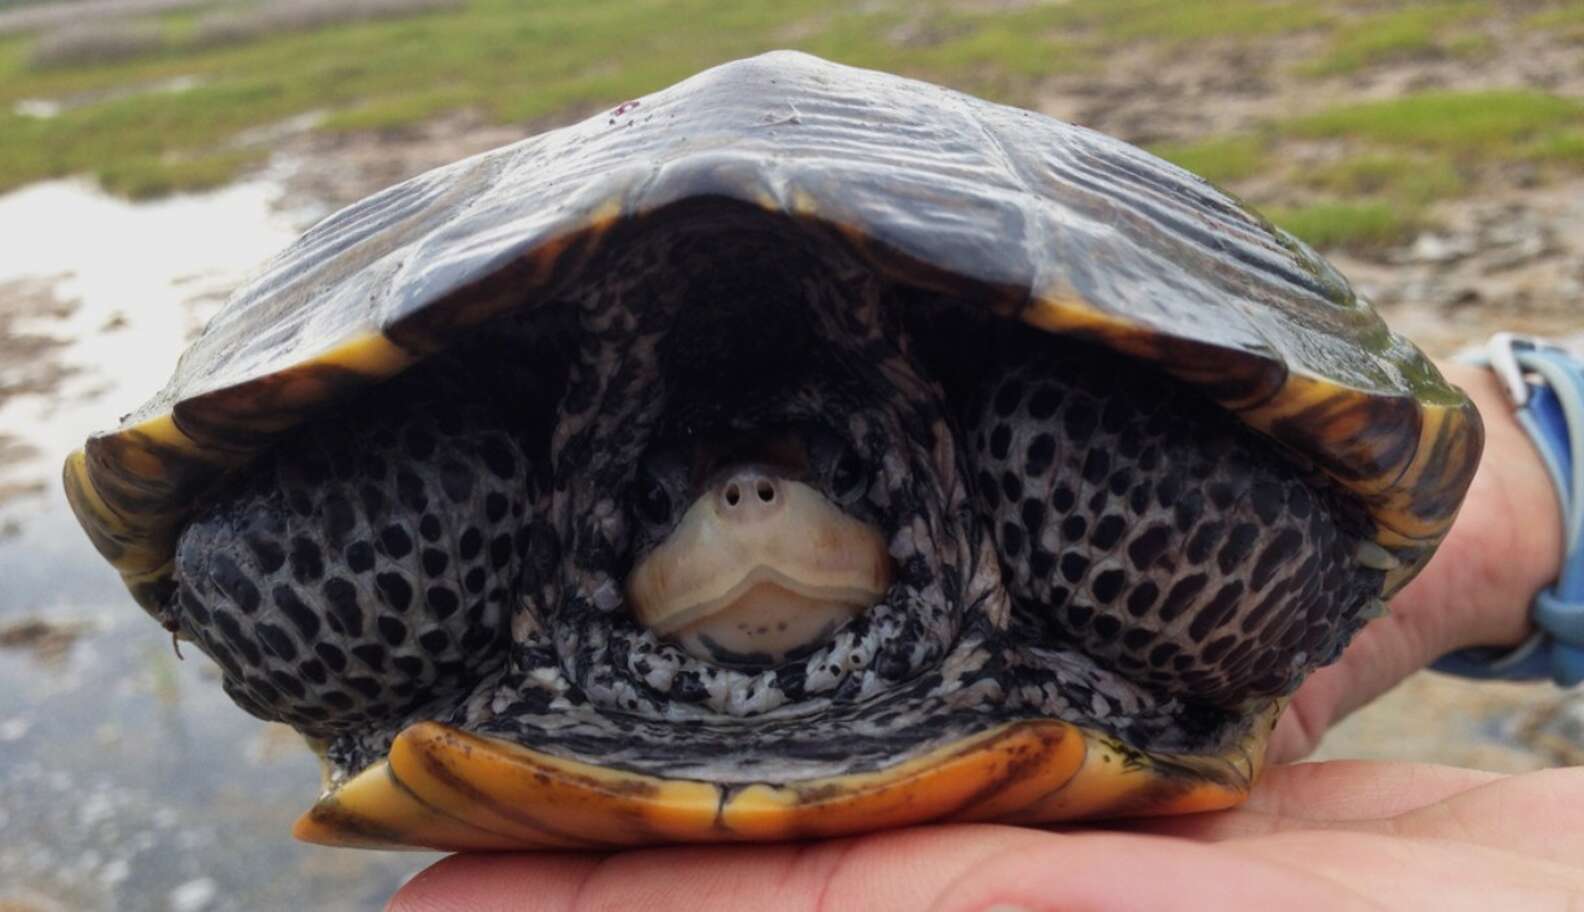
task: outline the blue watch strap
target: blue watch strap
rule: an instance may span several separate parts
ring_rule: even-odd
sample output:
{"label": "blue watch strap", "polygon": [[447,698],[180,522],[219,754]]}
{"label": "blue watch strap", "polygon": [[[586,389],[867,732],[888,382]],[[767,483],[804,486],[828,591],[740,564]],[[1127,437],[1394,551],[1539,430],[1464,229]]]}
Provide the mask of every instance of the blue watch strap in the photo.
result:
{"label": "blue watch strap", "polygon": [[1538,595],[1531,611],[1537,632],[1516,649],[1476,648],[1454,652],[1431,665],[1436,670],[1468,677],[1519,680],[1549,677],[1565,687],[1584,682],[1584,364],[1564,349],[1508,334],[1498,334],[1491,342],[1487,356],[1481,359],[1496,371],[1517,411],[1517,418],[1535,444],[1555,484],[1565,525],[1565,552],[1559,580]]}

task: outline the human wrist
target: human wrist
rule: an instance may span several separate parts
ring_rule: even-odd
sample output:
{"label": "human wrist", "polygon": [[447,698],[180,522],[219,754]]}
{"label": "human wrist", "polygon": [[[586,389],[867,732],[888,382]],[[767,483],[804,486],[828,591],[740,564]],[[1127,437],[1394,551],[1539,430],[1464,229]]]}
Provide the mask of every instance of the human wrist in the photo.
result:
{"label": "human wrist", "polygon": [[1271,751],[1279,763],[1308,755],[1329,726],[1435,660],[1471,646],[1511,648],[1525,641],[1535,630],[1529,615],[1537,593],[1560,576],[1563,534],[1560,501],[1544,463],[1489,369],[1453,362],[1441,367],[1446,377],[1466,391],[1482,415],[1487,437],[1481,459],[1461,510],[1445,540],[1423,571],[1392,600],[1389,616],[1368,624],[1335,665],[1318,670],[1295,694],[1293,706],[1280,725]]}
{"label": "human wrist", "polygon": [[1517,420],[1494,375],[1488,368],[1454,362],[1440,366],[1445,376],[1466,391],[1482,415],[1486,433],[1484,453],[1458,519],[1425,571],[1401,593],[1395,605],[1415,625],[1430,658],[1469,646],[1513,647],[1533,633],[1529,608],[1538,592],[1557,578],[1563,555],[1563,523],[1558,495],[1537,449]]}

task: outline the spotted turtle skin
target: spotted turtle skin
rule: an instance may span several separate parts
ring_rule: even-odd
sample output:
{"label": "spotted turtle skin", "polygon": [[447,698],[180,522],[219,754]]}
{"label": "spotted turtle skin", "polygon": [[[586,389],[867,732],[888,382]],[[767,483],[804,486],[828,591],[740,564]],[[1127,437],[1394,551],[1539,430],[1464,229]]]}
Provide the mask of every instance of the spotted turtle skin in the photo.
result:
{"label": "spotted turtle skin", "polygon": [[178,635],[195,641],[222,666],[227,693],[258,717],[285,722],[314,737],[326,738],[381,719],[415,699],[434,704],[458,699],[505,661],[504,641],[514,597],[508,581],[518,578],[531,527],[524,523],[545,482],[524,453],[536,444],[509,431],[490,398],[450,377],[412,372],[392,380],[391,395],[371,402],[356,417],[283,443],[252,465],[246,486],[204,513],[179,540],[176,554]]}
{"label": "spotted turtle skin", "polygon": [[[1140,680],[1168,688],[1185,687],[1205,703],[1236,705],[1252,697],[1288,694],[1307,671],[1307,661],[1328,662],[1354,630],[1337,619],[1339,605],[1360,606],[1379,596],[1380,576],[1356,571],[1357,536],[1369,523],[1328,485],[1297,475],[1266,440],[1186,388],[1175,388],[1147,372],[1128,370],[1113,359],[1065,350],[1059,384],[1043,361],[1048,352],[1000,375],[971,432],[980,477],[976,489],[1008,571],[1006,584],[1026,613],[1045,618],[1085,654]],[[1283,656],[1305,655],[1296,667]]]}
{"label": "spotted turtle skin", "polygon": [[[1202,179],[1101,133],[911,80],[781,51],[720,66],[584,121],[414,177],[329,217],[268,263],[204,329],[155,398],[67,458],[64,487],[82,527],[145,611],[219,661],[238,704],[330,742],[400,705],[407,728],[375,745],[327,748],[338,786],[298,825],[300,837],[341,844],[505,849],[824,835],[934,818],[1041,820],[1224,807],[1248,792],[1283,698],[1312,665],[1335,657],[1366,606],[1391,597],[1422,568],[1451,526],[1478,463],[1484,435],[1474,406],[1310,248]],[[844,335],[872,345],[882,374],[915,356],[945,374],[995,375],[973,410],[948,417],[924,407],[932,379],[902,376],[904,412],[887,440],[961,420],[960,447],[978,471],[929,507],[944,529],[971,508],[987,519],[988,538],[917,555],[935,577],[963,582],[998,551],[1014,603],[985,609],[983,627],[931,619],[908,662],[942,661],[944,673],[896,672],[905,687],[831,711],[830,733],[768,723],[744,738],[773,755],[781,743],[828,745],[801,778],[720,784],[644,720],[613,737],[586,703],[520,674],[518,703],[478,696],[475,689],[605,635],[591,628],[552,642],[474,570],[528,573],[544,558],[543,523],[596,523],[598,511],[543,507],[553,497],[593,495],[619,479],[620,462],[578,432],[645,421],[642,411],[576,414],[577,378],[521,387],[511,408],[566,415],[553,441],[526,438],[501,408],[495,381],[446,370],[495,327],[580,325],[586,351],[645,359],[646,309],[601,304],[693,261],[661,240],[713,219],[785,239],[833,276],[816,311]],[[1155,731],[1183,730],[1182,705],[1134,706],[1076,665],[1023,671],[991,649],[947,647],[1040,632],[1053,616],[1083,652],[1137,682],[1190,682],[1196,700],[1236,719],[1203,750],[1168,740],[1144,750],[1126,731],[985,713],[950,686],[986,673]],[[330,592],[323,615],[291,607],[328,584],[314,559],[327,537],[392,614],[364,614]],[[946,300],[1007,344],[949,344],[899,353],[886,347]],[[921,431],[887,480],[894,494],[956,455]],[[587,391],[590,403],[638,401],[645,377],[610,368]],[[334,686],[331,702],[303,697],[304,682],[376,665],[401,674]],[[892,735],[842,740],[844,731],[881,713],[919,747],[900,752]],[[581,823],[511,817],[525,801],[583,808]],[[884,314],[842,314],[850,289],[885,296]],[[707,743],[739,737],[690,708],[682,711]],[[400,468],[416,446],[437,470],[413,483]],[[510,641],[510,669],[472,658]],[[609,681],[580,664],[576,684],[591,694]],[[1068,379],[1058,394],[1045,383],[1057,361]],[[1203,571],[1160,570],[1180,555]],[[561,731],[567,750],[533,751]],[[280,504],[259,528],[258,503]],[[458,803],[485,809],[458,823]]]}

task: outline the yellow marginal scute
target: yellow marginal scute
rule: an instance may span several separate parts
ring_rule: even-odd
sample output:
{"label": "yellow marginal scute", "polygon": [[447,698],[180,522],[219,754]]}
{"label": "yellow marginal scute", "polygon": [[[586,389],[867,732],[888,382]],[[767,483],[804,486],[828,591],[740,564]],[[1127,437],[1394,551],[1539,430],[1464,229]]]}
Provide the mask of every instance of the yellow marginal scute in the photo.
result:
{"label": "yellow marginal scute", "polygon": [[601,849],[675,843],[767,841],[827,837],[935,821],[1050,823],[1102,816],[1185,813],[1229,807],[1244,799],[1264,764],[1264,747],[1278,706],[1256,718],[1241,737],[1218,756],[1148,755],[1127,749],[1108,737],[1055,720],[1010,722],[879,771],[799,781],[728,786],[695,780],[663,778],[556,757],[503,740],[471,734],[433,721],[415,724],[398,735],[388,756],[329,793],[300,819],[293,833],[304,841],[345,846],[415,846],[445,850]]}
{"label": "yellow marginal scute", "polygon": [[1025,806],[1001,818],[1004,822],[1041,823],[1132,816],[1159,816],[1219,810],[1235,806],[1245,800],[1264,767],[1270,732],[1286,701],[1281,701],[1248,723],[1244,736],[1217,755],[1146,754],[1127,748],[1112,739],[1091,736],[1087,755],[1071,786]]}
{"label": "yellow marginal scute", "polygon": [[79,448],[68,455],[64,466],[63,481],[68,502],[95,546],[112,565],[123,572],[137,571],[153,559],[139,539],[129,535],[124,522],[106,503],[93,483],[85,452]]}
{"label": "yellow marginal scute", "polygon": [[[253,459],[254,451],[198,442],[181,429],[172,413],[164,413],[122,428],[100,439],[115,442],[113,466],[90,458],[86,448],[69,454],[64,469],[69,503],[95,544],[133,590],[168,574],[174,547],[174,531],[186,520],[186,513],[215,477]],[[278,386],[273,406],[287,411],[289,417],[268,430],[280,430],[295,424],[336,393],[336,387],[315,379],[314,366],[333,367],[373,381],[387,378],[411,365],[417,358],[378,333],[367,333],[323,352],[306,363],[300,382],[292,382],[286,374],[268,378]],[[134,512],[135,499],[116,500],[119,491],[162,490],[157,511]],[[265,430],[257,416],[239,416],[257,430]],[[246,385],[230,392],[229,398],[246,401]]]}
{"label": "yellow marginal scute", "polygon": [[[323,374],[314,368],[333,368],[358,376],[368,383],[384,380],[408,368],[419,360],[419,356],[407,351],[379,332],[366,332],[306,360],[302,366],[301,381],[287,384],[280,392],[278,406],[296,411],[279,429],[293,426],[315,410],[333,399],[339,389],[319,379]],[[290,377],[293,372],[287,371],[277,377]]]}
{"label": "yellow marginal scute", "polygon": [[399,778],[437,807],[514,836],[530,845],[626,846],[649,842],[696,841],[711,827],[720,799],[717,787],[698,781],[652,777],[551,756],[500,740],[471,735],[436,723],[421,723],[404,731],[391,751],[390,763]]}
{"label": "yellow marginal scute", "polygon": [[1076,334],[1105,341],[1108,347],[1119,352],[1139,357],[1148,357],[1153,354],[1139,325],[1099,310],[1080,297],[1061,291],[1036,297],[1020,316],[1025,323],[1047,332],[1059,334]]}
{"label": "yellow marginal scute", "polygon": [[993,819],[999,809],[1020,805],[1044,793],[1064,787],[1082,763],[1085,741],[1078,730],[1064,722],[1013,723],[881,771],[779,786],[756,784],[736,792],[721,810],[722,824],[737,838],[759,841],[829,836],[898,826],[978,812]]}
{"label": "yellow marginal scute", "polygon": [[369,332],[328,350],[313,361],[335,365],[364,375],[373,379],[381,379],[392,375],[410,366],[417,359],[379,332]]}
{"label": "yellow marginal scute", "polygon": [[[504,741],[469,734],[438,723],[426,722],[413,725],[396,737],[387,760],[375,764],[325,797],[300,819],[293,834],[306,841],[334,845],[359,845],[369,832],[397,842],[445,850],[603,848],[709,839],[720,802],[720,789],[704,782],[660,779],[554,757]],[[423,828],[434,816],[468,825],[473,831],[466,847],[446,841],[444,833]]]}
{"label": "yellow marginal scute", "polygon": [[[189,407],[202,404],[207,400],[216,404],[201,407],[220,413],[217,417],[247,426],[253,432],[277,432],[294,426],[345,392],[348,377],[357,378],[354,387],[362,388],[395,375],[416,363],[422,356],[408,351],[377,331],[365,331],[359,335],[331,347],[290,368],[232,386],[193,396],[185,403]],[[256,402],[267,402],[268,412],[261,413],[250,407]]]}
{"label": "yellow marginal scute", "polygon": [[[506,837],[484,830],[448,815],[419,800],[408,790],[393,781],[387,764],[381,763],[342,786],[338,791],[322,800],[294,824],[293,835],[301,841],[359,848],[392,849],[415,849],[441,847],[456,851],[484,850],[500,847]],[[369,813],[369,808],[377,808],[377,813]]]}

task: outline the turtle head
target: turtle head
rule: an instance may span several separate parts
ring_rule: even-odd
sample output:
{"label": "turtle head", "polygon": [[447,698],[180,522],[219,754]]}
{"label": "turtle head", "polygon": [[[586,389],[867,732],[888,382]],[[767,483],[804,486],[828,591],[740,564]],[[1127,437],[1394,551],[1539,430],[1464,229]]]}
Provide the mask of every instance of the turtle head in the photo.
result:
{"label": "turtle head", "polygon": [[634,495],[633,513],[638,520],[634,563],[626,584],[626,596],[639,623],[698,658],[728,666],[770,668],[812,651],[885,594],[894,571],[882,530],[861,516],[868,486],[867,471],[849,447],[823,428],[804,428],[742,437],[688,448],[660,447],[645,456]]}
{"label": "turtle head", "polygon": [[856,401],[862,381],[822,340],[801,296],[813,265],[806,256],[773,254],[785,241],[747,231],[728,248],[760,264],[752,269],[716,267],[664,279],[679,289],[680,305],[656,348],[657,358],[634,372],[665,388],[664,400],[630,480],[625,512],[631,524],[624,592],[639,624],[697,657],[734,667],[769,667],[808,653],[883,596],[892,578],[892,563],[869,489],[875,477],[870,465],[832,424]]}

